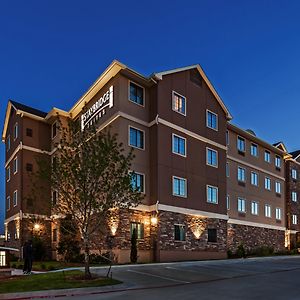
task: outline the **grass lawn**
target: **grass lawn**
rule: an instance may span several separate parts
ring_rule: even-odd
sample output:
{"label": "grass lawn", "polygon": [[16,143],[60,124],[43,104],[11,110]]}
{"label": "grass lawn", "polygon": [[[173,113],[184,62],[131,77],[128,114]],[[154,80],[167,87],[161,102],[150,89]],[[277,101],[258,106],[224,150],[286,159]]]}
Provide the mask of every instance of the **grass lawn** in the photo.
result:
{"label": "grass lawn", "polygon": [[14,277],[9,278],[5,279],[1,279],[0,289],[0,293],[26,292],[31,291],[45,290],[56,289],[75,288],[86,287],[96,287],[108,285],[113,285],[121,283],[120,281],[108,278],[98,278],[86,281],[79,279],[85,274],[80,271],[68,271],[66,272],[60,272],[30,275]]}

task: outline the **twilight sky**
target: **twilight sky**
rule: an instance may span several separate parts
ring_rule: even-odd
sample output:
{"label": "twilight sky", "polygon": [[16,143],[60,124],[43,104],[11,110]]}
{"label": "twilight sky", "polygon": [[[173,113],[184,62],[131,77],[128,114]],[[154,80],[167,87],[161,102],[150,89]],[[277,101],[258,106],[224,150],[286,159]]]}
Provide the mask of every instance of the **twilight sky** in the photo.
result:
{"label": "twilight sky", "polygon": [[[201,65],[230,111],[234,118],[233,122],[244,129],[252,128],[259,137],[271,143],[282,139],[290,151],[300,148],[297,131],[300,118],[300,1],[262,0],[242,1],[238,0],[150,1],[96,1],[58,0],[38,1],[9,0],[0,2],[0,122],[2,128],[8,99],[12,99],[48,112],[53,106],[67,110],[71,107],[108,65],[113,59],[117,59],[147,76],[151,73],[197,63]],[[0,233],[3,232],[4,198],[4,144],[0,145]]]}

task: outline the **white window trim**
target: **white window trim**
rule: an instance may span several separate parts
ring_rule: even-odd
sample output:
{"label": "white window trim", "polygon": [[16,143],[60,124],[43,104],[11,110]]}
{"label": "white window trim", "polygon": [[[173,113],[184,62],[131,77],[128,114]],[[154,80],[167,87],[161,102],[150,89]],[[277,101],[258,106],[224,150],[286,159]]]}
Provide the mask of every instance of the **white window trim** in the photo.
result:
{"label": "white window trim", "polygon": [[[298,174],[297,170],[293,168],[292,167],[291,174],[292,179],[293,179],[297,180]],[[295,178],[293,175],[294,173],[296,176]]]}
{"label": "white window trim", "polygon": [[[178,155],[182,157],[187,157],[187,145],[186,138],[183,137],[177,134],[172,133],[172,153],[176,155]],[[185,155],[181,154],[182,153],[177,153],[173,151],[173,140],[175,136],[184,140],[185,148]]]}
{"label": "white window trim", "polygon": [[[265,149],[264,152],[264,161],[270,164],[271,162],[271,152],[270,151]],[[270,158],[268,162],[265,158],[266,158],[265,154],[268,153],[269,153],[269,158]]]}
{"label": "white window trim", "polygon": [[[281,195],[282,193],[282,187],[281,182],[277,181],[275,181],[275,191],[276,193]],[[279,184],[280,190],[281,191],[277,192],[277,186]]]}
{"label": "white window trim", "polygon": [[[272,218],[272,210],[271,205],[267,204],[265,204],[265,217],[268,218]],[[270,209],[269,208],[270,212],[270,216],[267,216],[266,212],[268,211],[266,210],[268,206]]]}
{"label": "white window trim", "polygon": [[[175,112],[180,114],[181,115],[186,116],[187,110],[187,101],[186,97],[177,92],[173,90],[172,91],[172,110]],[[176,94],[185,99],[185,111],[184,113],[180,112],[175,109],[174,100],[174,94]]]}
{"label": "white window trim", "polygon": [[[297,202],[298,200],[298,193],[296,191],[292,191],[291,194],[291,199],[293,202]],[[293,194],[297,195],[296,196],[296,200],[293,200]]]}
{"label": "white window trim", "polygon": [[7,177],[6,182],[10,182],[11,178],[11,169],[9,165],[6,169],[7,171],[6,175]]}
{"label": "white window trim", "polygon": [[226,130],[226,143],[227,147],[229,145],[230,135],[229,137],[229,132],[230,131]]}
{"label": "white window trim", "polygon": [[[17,138],[18,140],[19,133],[18,122],[16,122],[13,128],[13,130],[14,142]],[[17,128],[17,131],[14,129]],[[15,137],[15,133],[17,133],[16,135]]]}
{"label": "white window trim", "polygon": [[[280,207],[276,207],[275,210],[275,216],[276,220],[282,220],[282,209]],[[277,210],[280,210],[280,218],[277,218]]]}
{"label": "white window trim", "polygon": [[[250,155],[257,158],[259,157],[259,148],[257,144],[251,142],[250,149]],[[252,146],[256,146],[257,151],[257,155],[253,155],[251,152],[251,150]]]}
{"label": "white window trim", "polygon": [[[259,202],[257,201],[251,201],[251,214],[257,216],[259,215]],[[257,205],[257,213],[255,213],[257,214],[253,213],[252,208],[252,203],[256,203]]]}
{"label": "white window trim", "polygon": [[131,173],[135,172],[134,173],[136,174],[144,176],[143,177],[143,183],[144,191],[140,193],[145,194],[146,194],[146,184],[145,186],[146,180],[145,179],[146,175],[145,174],[141,172],[137,172],[133,170],[128,171]]}
{"label": "white window trim", "polygon": [[[246,153],[246,139],[241,136],[237,135],[237,140],[236,140],[237,142],[236,147],[237,145],[237,150],[241,152]],[[244,140],[244,146],[245,144],[244,150],[240,150],[238,147],[239,143],[238,142],[239,138]]]}
{"label": "white window trim", "polygon": [[[265,179],[264,184],[265,190],[270,191],[272,190],[271,178],[266,176],[265,175]],[[269,179],[270,181],[270,189],[266,188],[266,179]]]}
{"label": "white window trim", "polygon": [[[13,194],[13,207],[16,207],[18,204],[18,190],[15,190]],[[15,194],[16,196],[16,204],[15,201]]]}
{"label": "white window trim", "polygon": [[11,206],[10,204],[11,198],[12,197],[8,196],[6,197],[7,201],[7,204],[8,202],[6,210],[9,211]]}
{"label": "white window trim", "polygon": [[[297,215],[293,214],[292,215],[292,223],[293,225],[297,225],[298,223],[298,219]],[[297,222],[294,222],[295,221]]]}
{"label": "white window trim", "polygon": [[[238,212],[242,213],[246,213],[247,212],[246,203],[246,199],[241,197],[238,197],[237,200],[238,200],[237,203],[237,208]],[[243,211],[239,210],[239,199],[244,201],[244,203],[245,205],[244,204],[245,210]]]}
{"label": "white window trim", "polygon": [[[55,121],[51,126],[51,138],[52,140],[56,138],[57,134],[57,128],[56,124],[59,122]],[[55,124],[56,128],[56,133],[54,137],[53,135],[53,128]]]}
{"label": "white window trim", "polygon": [[[238,165],[237,172],[237,178],[238,182],[242,182],[246,183],[246,168],[244,168]],[[244,176],[245,174],[244,179],[245,180],[240,180],[239,177],[239,171],[238,173],[239,168],[244,170]]]}
{"label": "white window trim", "polygon": [[[215,204],[218,204],[219,193],[218,188],[217,186],[210,185],[206,185],[206,195],[207,203],[213,204],[217,205]],[[208,190],[209,186],[211,188],[215,188],[217,191],[217,199],[216,199],[217,201],[215,202],[208,201]]]}
{"label": "white window trim", "polygon": [[[207,165],[211,167],[218,168],[218,151],[209,147],[206,147],[206,165]],[[207,154],[208,150],[210,150],[214,152],[216,152],[216,160],[217,164],[215,165],[209,164]]]}
{"label": "white window trim", "polygon": [[14,174],[17,174],[18,172],[18,157],[17,155],[13,161],[13,168],[15,165],[16,171],[15,169]]}
{"label": "white window trim", "polygon": [[226,198],[226,202],[227,210],[230,210],[230,195],[227,194]]}
{"label": "white window trim", "polygon": [[[133,103],[142,107],[145,107],[145,88],[142,86],[131,80],[128,80],[128,101],[129,99],[130,103]],[[142,88],[143,90],[143,105],[136,102],[130,99],[130,83],[132,83]]]}
{"label": "white window trim", "polygon": [[[182,177],[176,176],[172,176],[172,195],[176,197],[187,198],[187,192],[188,194],[187,187],[187,179]],[[175,177],[177,179],[184,180],[185,186],[185,195],[182,195],[174,194],[174,188],[173,190],[174,185],[174,181]]]}
{"label": "white window trim", "polygon": [[[135,127],[131,125],[128,125],[128,146],[131,147],[135,148],[136,149],[143,150],[144,152],[145,148],[145,131],[139,128]],[[143,132],[143,148],[137,147],[130,144],[130,128],[132,128]]]}
{"label": "white window trim", "polygon": [[[276,167],[281,169],[281,166],[282,160],[280,156],[276,155],[275,156],[274,160],[275,164],[275,168]],[[279,160],[280,164],[278,167],[276,163],[276,162],[278,158]]]}
{"label": "white window trim", "polygon": [[[206,109],[206,127],[215,131],[218,131],[218,114],[208,109]],[[210,127],[208,124],[208,117],[207,119],[208,112],[209,112],[214,115],[216,116],[216,128]]]}
{"label": "white window trim", "polygon": [[[256,171],[251,171],[250,178],[250,182],[252,186],[259,187],[259,173],[255,172]],[[256,174],[257,176],[257,185],[253,184],[252,181],[252,174]]]}

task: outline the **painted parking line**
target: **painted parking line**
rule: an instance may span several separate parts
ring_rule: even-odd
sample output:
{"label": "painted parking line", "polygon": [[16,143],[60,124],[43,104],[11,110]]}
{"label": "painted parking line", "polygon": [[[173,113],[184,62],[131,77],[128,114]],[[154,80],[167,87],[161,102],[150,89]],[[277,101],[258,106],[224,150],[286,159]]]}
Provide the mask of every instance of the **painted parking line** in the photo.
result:
{"label": "painted parking line", "polygon": [[175,282],[188,284],[191,283],[191,282],[179,280],[168,277],[161,276],[148,273],[144,272],[137,271],[131,270],[126,270],[129,272],[135,273],[148,276],[153,277],[159,278],[162,279],[171,281]]}

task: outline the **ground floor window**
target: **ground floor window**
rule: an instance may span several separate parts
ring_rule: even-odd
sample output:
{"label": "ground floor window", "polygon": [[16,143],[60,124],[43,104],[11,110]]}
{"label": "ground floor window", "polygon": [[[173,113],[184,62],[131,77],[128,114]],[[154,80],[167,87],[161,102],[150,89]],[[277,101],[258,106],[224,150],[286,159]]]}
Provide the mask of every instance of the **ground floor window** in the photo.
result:
{"label": "ground floor window", "polygon": [[6,252],[4,251],[0,251],[0,267],[2,267],[6,266]]}
{"label": "ground floor window", "polygon": [[178,224],[174,225],[174,236],[175,240],[180,241],[185,241],[185,226],[181,224]]}
{"label": "ground floor window", "polygon": [[213,228],[208,228],[208,242],[211,242],[216,243],[217,241],[217,230]]}
{"label": "ground floor window", "polygon": [[132,237],[134,230],[135,230],[137,237],[137,239],[143,239],[144,237],[144,225],[143,223],[133,222],[132,222],[130,226],[130,236]]}

